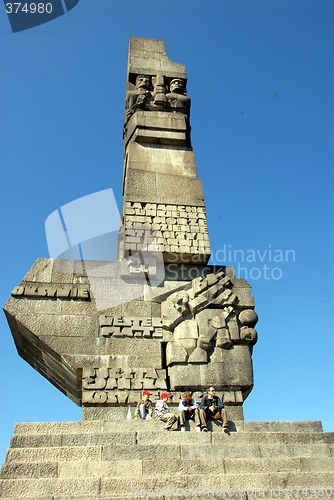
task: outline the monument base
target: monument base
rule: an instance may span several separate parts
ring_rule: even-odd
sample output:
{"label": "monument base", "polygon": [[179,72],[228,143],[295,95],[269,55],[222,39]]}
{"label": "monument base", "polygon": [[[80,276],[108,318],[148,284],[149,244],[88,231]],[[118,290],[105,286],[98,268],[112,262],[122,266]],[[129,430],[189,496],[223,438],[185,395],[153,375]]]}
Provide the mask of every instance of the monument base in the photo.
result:
{"label": "monument base", "polygon": [[97,420],[92,408],[84,408],[82,422],[21,423],[16,426],[1,474],[0,485],[0,495],[1,499],[68,500],[94,500],[144,498],[153,497],[160,500],[177,496],[183,498],[288,498],[300,496],[311,496],[316,499],[334,497],[334,433],[323,433],[321,421],[283,421],[259,422],[235,421],[228,434],[224,434],[218,424],[212,422],[211,433],[196,433],[192,425],[183,432],[169,432],[163,430],[163,423],[156,420],[144,421],[120,419],[120,415],[109,414],[105,420]]}

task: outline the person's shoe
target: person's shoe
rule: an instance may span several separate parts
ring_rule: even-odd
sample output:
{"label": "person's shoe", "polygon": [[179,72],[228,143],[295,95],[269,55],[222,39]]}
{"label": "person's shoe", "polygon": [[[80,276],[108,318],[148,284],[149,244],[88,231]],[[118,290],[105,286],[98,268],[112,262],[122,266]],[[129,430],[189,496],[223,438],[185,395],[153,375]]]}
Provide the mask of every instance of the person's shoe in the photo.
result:
{"label": "person's shoe", "polygon": [[229,434],[229,430],[228,427],[223,427],[223,432],[227,434]]}
{"label": "person's shoe", "polygon": [[203,429],[202,427],[202,432],[208,432],[207,428],[205,426]]}
{"label": "person's shoe", "polygon": [[200,426],[196,426],[195,429],[196,432],[201,432],[201,430]]}
{"label": "person's shoe", "polygon": [[181,432],[185,432],[185,427],[183,426],[181,426]]}

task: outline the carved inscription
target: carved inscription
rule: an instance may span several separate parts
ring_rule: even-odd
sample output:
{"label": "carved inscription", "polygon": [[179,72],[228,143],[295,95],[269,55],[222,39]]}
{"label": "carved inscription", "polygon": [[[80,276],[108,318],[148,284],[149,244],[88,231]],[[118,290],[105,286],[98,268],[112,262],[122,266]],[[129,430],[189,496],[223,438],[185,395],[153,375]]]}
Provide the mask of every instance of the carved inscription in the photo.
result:
{"label": "carved inscription", "polygon": [[126,202],[125,206],[124,221],[125,233],[124,231],[125,243],[125,249],[135,251],[141,250],[156,251],[167,253],[172,252],[188,254],[210,254],[210,248],[205,209],[201,207],[182,205],[170,205],[150,203]]}
{"label": "carved inscription", "polygon": [[104,337],[123,337],[146,338],[163,339],[163,332],[161,318],[155,317],[144,318],[134,317],[112,316],[102,315],[99,317],[100,335]]}
{"label": "carved inscription", "polygon": [[[104,403],[119,404],[136,401],[138,393],[140,396],[141,391],[145,389],[153,391],[162,391],[167,389],[166,378],[166,370],[149,368],[110,368],[102,367],[100,368],[83,368],[82,381],[82,391],[83,403]],[[131,393],[126,392],[131,390]]]}
{"label": "carved inscription", "polygon": [[90,298],[90,291],[87,286],[83,287],[58,285],[39,285],[41,284],[36,285],[30,284],[32,285],[24,285],[16,287],[12,292],[12,296],[40,297],[56,298],[81,299],[86,299],[86,300]]}
{"label": "carved inscription", "polygon": [[[161,392],[167,391],[166,378],[166,371],[143,368],[104,368],[83,368],[82,383],[82,404],[88,404],[115,405],[137,403],[141,398],[141,393],[143,389],[148,389],[151,393],[150,399],[154,402],[160,399]],[[232,391],[228,392],[224,391],[216,394],[223,400],[225,404],[241,405],[243,401],[242,391]],[[182,392],[172,391],[172,405],[178,405],[181,398]],[[193,393],[195,400],[199,403],[204,394],[201,390]]]}

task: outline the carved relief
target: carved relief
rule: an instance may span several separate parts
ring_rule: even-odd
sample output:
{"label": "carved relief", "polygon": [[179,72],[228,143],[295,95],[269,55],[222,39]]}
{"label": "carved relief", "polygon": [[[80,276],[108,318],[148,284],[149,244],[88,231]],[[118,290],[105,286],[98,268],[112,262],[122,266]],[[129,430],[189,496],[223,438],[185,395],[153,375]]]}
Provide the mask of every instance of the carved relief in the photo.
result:
{"label": "carved relief", "polygon": [[99,317],[100,329],[100,335],[104,337],[121,337],[148,338],[163,339],[163,332],[161,318],[153,317],[143,318],[133,317],[111,316],[102,315]]}
{"label": "carved relief", "polygon": [[122,259],[121,264],[121,275],[125,277],[144,278],[142,279],[151,278],[155,278],[157,275],[157,266],[160,264],[157,261],[156,257],[148,254],[143,255],[141,253],[137,254],[132,254],[126,258]]}
{"label": "carved relief", "polygon": [[257,333],[251,326],[256,325],[257,315],[253,310],[249,309],[239,312],[239,318],[236,308],[237,296],[233,293],[231,279],[222,272],[215,274],[211,274],[204,278],[200,277],[195,279],[191,282],[191,288],[177,292],[169,296],[161,305],[163,327],[173,332],[173,340],[167,344],[167,366],[186,363],[191,364],[201,364],[223,362],[223,349],[231,349],[234,343],[245,343],[253,345],[257,339]]}
{"label": "carved relief", "polygon": [[87,285],[81,287],[69,285],[68,286],[62,285],[52,285],[46,284],[40,285],[33,284],[29,285],[21,285],[13,289],[11,296],[15,296],[38,297],[53,298],[74,299],[86,300],[90,298],[90,291]]}
{"label": "carved relief", "polygon": [[189,119],[191,101],[188,95],[186,94],[183,81],[177,77],[170,82],[170,92],[166,95],[170,108],[174,111],[181,112],[187,115]]}
{"label": "carved relief", "polygon": [[161,74],[155,75],[136,75],[135,84],[129,82],[126,96],[125,111],[125,125],[133,114],[139,109],[151,111],[158,110],[178,112],[185,113],[189,119],[191,101],[185,90],[185,81],[179,78],[175,78],[171,79],[168,89],[167,79]]}
{"label": "carved relief", "polygon": [[[166,378],[166,370],[157,370],[145,368],[112,368],[103,367],[99,368],[82,368],[82,404],[87,404],[114,405],[135,403],[140,400],[142,390],[147,389],[151,391],[151,400],[154,401],[160,399],[160,394],[167,389]],[[243,404],[243,397],[241,391],[225,391],[218,394],[225,403],[230,404]],[[172,392],[172,402],[177,405],[181,397],[181,392]],[[203,391],[197,391],[193,393],[193,397],[199,402],[203,395]]]}
{"label": "carved relief", "polygon": [[201,207],[182,205],[170,205],[150,203],[142,203],[126,202],[124,214],[124,242],[125,250],[130,251],[146,250],[167,253],[199,254],[200,253],[210,254],[210,246],[206,218],[205,209]]}
{"label": "carved relief", "polygon": [[134,113],[139,109],[147,109],[149,104],[153,102],[152,90],[151,77],[144,75],[138,75],[136,79],[135,85],[129,84],[130,88],[127,92],[126,99],[126,103],[125,124]]}
{"label": "carved relief", "polygon": [[[153,391],[162,391],[167,389],[166,376],[166,370],[156,370],[152,368],[124,368],[120,367],[112,368],[100,367],[102,368],[83,368],[82,379],[83,399],[83,403],[119,403],[134,402],[129,400],[129,394],[135,397],[145,389]],[[130,390],[131,393],[125,392]]]}

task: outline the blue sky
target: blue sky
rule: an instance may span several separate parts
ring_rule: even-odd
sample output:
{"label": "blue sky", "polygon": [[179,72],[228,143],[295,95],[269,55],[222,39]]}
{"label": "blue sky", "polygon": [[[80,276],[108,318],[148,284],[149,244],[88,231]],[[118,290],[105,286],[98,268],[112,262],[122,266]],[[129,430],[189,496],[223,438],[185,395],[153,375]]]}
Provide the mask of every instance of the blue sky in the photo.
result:
{"label": "blue sky", "polygon": [[[330,0],[188,0],[177,4],[143,1],[80,0],[79,4],[67,14],[49,23],[21,33],[12,34],[2,4],[0,10],[1,66],[0,86],[1,114],[1,303],[5,303],[11,291],[21,280],[37,258],[48,256],[44,227],[45,219],[57,208],[78,198],[111,187],[121,209],[122,155],[122,127],[128,43],[131,35],[165,40],[170,59],[187,65],[188,92],[192,100],[192,141],[196,156],[199,176],[203,180],[213,259],[217,264],[234,264],[250,282],[260,320],[257,326],[259,338],[253,354],[255,386],[244,406],[246,420],[322,420],[325,430],[334,432],[333,407],[333,220],[334,45],[334,3]],[[0,462],[3,462],[15,422],[81,420],[81,410],[53,387],[18,356],[6,320],[2,315],[0,331],[0,364],[4,376],[0,410]],[[290,251],[284,262],[274,261],[273,256]],[[255,262],[246,262],[246,256],[255,255]]]}

